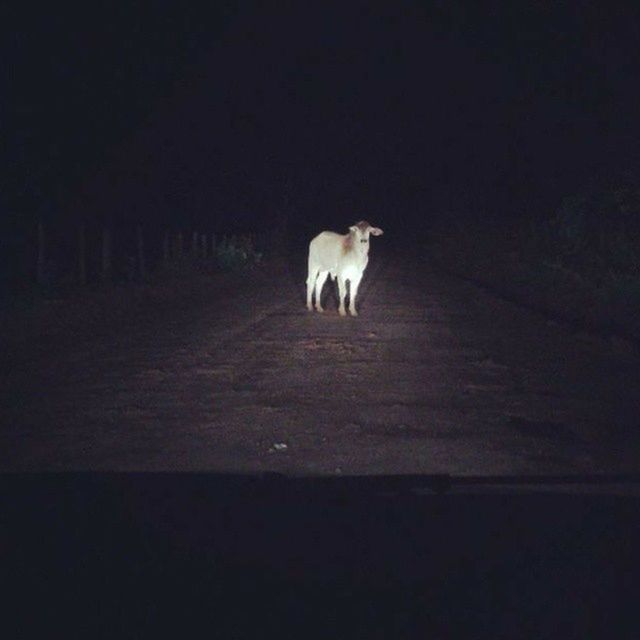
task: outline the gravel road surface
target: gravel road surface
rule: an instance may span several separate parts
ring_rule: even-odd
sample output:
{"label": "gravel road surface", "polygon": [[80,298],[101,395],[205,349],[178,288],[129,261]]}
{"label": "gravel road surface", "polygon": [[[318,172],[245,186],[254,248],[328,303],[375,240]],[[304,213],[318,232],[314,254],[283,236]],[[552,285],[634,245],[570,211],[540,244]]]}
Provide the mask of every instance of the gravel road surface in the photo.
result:
{"label": "gravel road surface", "polygon": [[359,295],[360,317],[340,318],[328,284],[325,314],[309,313],[304,306],[304,257],[229,276],[204,277],[145,288],[115,290],[87,301],[53,301],[29,315],[3,317],[1,398],[0,469],[7,471],[45,471],[58,470],[280,472],[297,475],[439,473],[464,474],[585,473],[638,471],[640,467],[640,359],[633,349],[613,348],[609,340],[581,334],[432,268],[426,260],[375,246]]}

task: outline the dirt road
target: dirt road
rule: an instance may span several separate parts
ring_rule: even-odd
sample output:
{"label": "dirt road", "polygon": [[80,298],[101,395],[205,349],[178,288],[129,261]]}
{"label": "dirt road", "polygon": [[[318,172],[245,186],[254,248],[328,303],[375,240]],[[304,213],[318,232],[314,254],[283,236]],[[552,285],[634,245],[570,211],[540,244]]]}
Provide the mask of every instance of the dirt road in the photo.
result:
{"label": "dirt road", "polygon": [[334,297],[329,294],[324,315],[305,311],[303,257],[291,267],[184,285],[175,293],[113,301],[118,313],[101,308],[84,322],[72,321],[51,332],[36,323],[18,339],[5,334],[0,415],[0,470],[207,470],[240,472],[275,471],[296,474],[362,474],[409,473],[495,474],[639,471],[640,467],[640,360],[636,354],[613,349],[603,340],[583,336],[436,270],[411,256],[388,253],[374,245],[370,265],[361,288],[359,318],[339,318]]}

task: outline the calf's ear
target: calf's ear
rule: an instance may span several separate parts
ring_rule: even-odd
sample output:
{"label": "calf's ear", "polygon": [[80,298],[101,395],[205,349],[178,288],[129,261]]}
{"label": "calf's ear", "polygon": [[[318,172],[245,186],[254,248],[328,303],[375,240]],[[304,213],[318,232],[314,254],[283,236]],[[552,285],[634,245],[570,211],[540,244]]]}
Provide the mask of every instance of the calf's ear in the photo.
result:
{"label": "calf's ear", "polygon": [[370,233],[375,236],[378,236],[383,235],[383,230],[379,228],[375,227],[370,227]]}
{"label": "calf's ear", "polygon": [[349,227],[349,228],[351,232],[356,233],[358,231],[358,227],[357,225],[353,225]]}

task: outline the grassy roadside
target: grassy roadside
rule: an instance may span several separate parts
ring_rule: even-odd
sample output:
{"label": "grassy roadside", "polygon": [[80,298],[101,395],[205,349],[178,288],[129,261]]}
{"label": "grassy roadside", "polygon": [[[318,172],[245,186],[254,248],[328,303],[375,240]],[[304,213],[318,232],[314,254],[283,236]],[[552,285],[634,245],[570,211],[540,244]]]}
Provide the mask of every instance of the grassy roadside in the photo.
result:
{"label": "grassy roadside", "polygon": [[54,344],[66,340],[71,340],[78,335],[104,331],[106,326],[112,330],[153,317],[157,318],[171,313],[175,307],[196,309],[216,298],[223,300],[241,295],[246,290],[256,286],[267,287],[275,274],[285,273],[287,267],[280,259],[269,257],[260,263],[212,273],[195,269],[173,270],[155,275],[144,282],[106,285],[94,288],[82,287],[61,291],[54,295],[33,295],[0,309],[0,350],[6,353],[17,350],[20,345],[44,341]]}
{"label": "grassy roadside", "polygon": [[[621,265],[614,240],[610,245],[602,242],[600,251],[592,251],[591,239],[584,236],[571,245],[565,236],[561,221],[556,218],[545,224],[522,221],[516,224],[470,222],[446,228],[442,225],[432,234],[429,253],[436,266],[486,287],[507,298],[570,324],[576,329],[612,336],[640,345],[640,272],[635,269],[636,251],[640,252],[634,245],[630,251],[625,237],[627,253],[625,263]],[[614,236],[620,230],[606,227],[600,233],[600,242],[609,233]]]}

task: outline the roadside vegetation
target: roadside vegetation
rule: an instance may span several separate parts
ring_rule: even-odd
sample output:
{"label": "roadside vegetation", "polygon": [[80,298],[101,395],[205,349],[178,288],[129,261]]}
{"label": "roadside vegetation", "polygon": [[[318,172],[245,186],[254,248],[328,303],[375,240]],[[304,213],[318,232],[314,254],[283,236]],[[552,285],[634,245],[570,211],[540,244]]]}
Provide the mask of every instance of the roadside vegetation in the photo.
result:
{"label": "roadside vegetation", "polygon": [[206,244],[199,240],[186,243],[182,234],[175,234],[163,248],[161,242],[145,244],[144,261],[123,243],[110,257],[107,275],[102,271],[101,254],[86,257],[87,268],[81,279],[76,257],[71,250],[49,250],[41,282],[25,281],[19,290],[0,297],[0,327],[2,331],[0,342],[27,340],[28,336],[41,335],[54,336],[66,331],[71,333],[100,325],[106,316],[115,324],[119,324],[126,316],[143,313],[146,307],[162,310],[175,304],[197,305],[215,289],[222,297],[227,289],[243,287],[246,281],[259,277],[259,266],[266,260],[274,268],[271,252],[257,246],[252,234],[208,235]]}
{"label": "roadside vegetation", "polygon": [[233,270],[242,268],[251,265],[260,264],[263,257],[263,253],[257,250],[255,246],[253,236],[249,235],[244,235],[240,236],[232,236],[228,238],[225,235],[220,242],[215,245],[213,254],[214,264],[217,268],[224,270]]}
{"label": "roadside vegetation", "polygon": [[505,296],[570,322],[577,327],[615,335],[636,341],[640,340],[640,186],[624,186],[565,198],[557,209],[546,216],[523,216],[514,221],[467,220],[449,224],[443,220],[433,231],[432,256],[436,262],[450,271],[474,280],[499,292]]}

